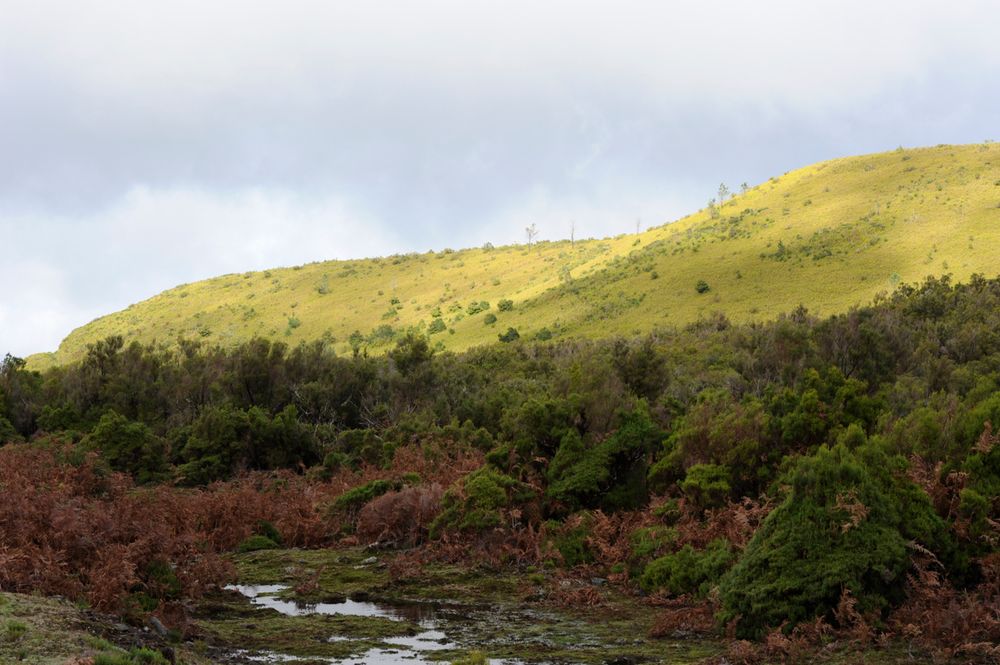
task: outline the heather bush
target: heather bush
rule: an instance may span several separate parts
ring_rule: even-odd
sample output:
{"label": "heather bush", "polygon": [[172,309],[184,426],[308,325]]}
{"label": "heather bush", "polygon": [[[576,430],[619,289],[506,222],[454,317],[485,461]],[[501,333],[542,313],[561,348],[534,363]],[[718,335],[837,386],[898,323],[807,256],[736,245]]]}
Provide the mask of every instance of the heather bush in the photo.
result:
{"label": "heather bush", "polygon": [[99,451],[115,470],[127,472],[134,476],[139,483],[146,483],[162,478],[167,470],[164,443],[144,423],[132,422],[112,410],[104,415],[91,433],[83,441],[84,446]]}
{"label": "heather bush", "polygon": [[729,480],[731,473],[726,467],[712,464],[696,464],[688,469],[686,476],[680,484],[680,489],[692,504],[700,509],[704,509],[720,507],[727,499],[731,491]]}
{"label": "heather bush", "polygon": [[647,460],[655,445],[659,443],[662,433],[650,418],[648,412],[639,409],[621,417],[620,427],[604,440],[588,448],[579,436],[565,435],[550,468],[547,496],[571,509],[588,508],[599,508],[610,511],[639,508],[648,498],[646,487]]}
{"label": "heather bush", "polygon": [[444,494],[442,501],[442,511],[431,527],[431,536],[434,537],[450,530],[469,532],[480,532],[490,530],[504,525],[506,513],[510,509],[535,497],[535,493],[525,484],[489,467],[482,467],[464,477]]}
{"label": "heather bush", "polygon": [[589,513],[583,512],[570,517],[565,523],[550,520],[546,525],[546,531],[549,535],[549,544],[558,552],[565,567],[570,568],[584,564],[592,563],[595,559],[594,553],[588,542],[592,532],[593,520]]}
{"label": "heather bush", "polygon": [[658,558],[650,562],[645,568],[640,579],[640,587],[647,592],[663,590],[672,595],[696,594],[705,595],[731,566],[735,555],[728,541],[721,539],[712,540],[702,551],[697,551],[688,544],[676,552]]}
{"label": "heather bush", "polygon": [[861,613],[880,612],[900,602],[910,560],[908,545],[912,541],[946,556],[949,544],[942,520],[935,514],[927,496],[901,474],[898,461],[870,445],[854,453],[841,444],[831,449],[823,446],[813,455],[800,459],[782,480],[791,487],[786,500],[767,516],[735,566],[721,580],[722,620],[736,620],[737,635],[757,638],[768,628],[785,624],[792,626],[819,616],[833,620],[832,614],[845,590],[856,600]]}
{"label": "heather bush", "polygon": [[7,418],[0,415],[0,445],[10,442],[16,442],[21,440],[20,435]]}
{"label": "heather bush", "polygon": [[339,496],[334,503],[335,508],[343,510],[354,511],[359,510],[371,500],[392,490],[398,490],[402,484],[397,481],[393,481],[381,479],[377,479],[350,489]]}
{"label": "heather bush", "polygon": [[259,534],[255,534],[242,541],[236,550],[241,553],[252,552],[262,550],[277,549],[281,546],[269,537]]}

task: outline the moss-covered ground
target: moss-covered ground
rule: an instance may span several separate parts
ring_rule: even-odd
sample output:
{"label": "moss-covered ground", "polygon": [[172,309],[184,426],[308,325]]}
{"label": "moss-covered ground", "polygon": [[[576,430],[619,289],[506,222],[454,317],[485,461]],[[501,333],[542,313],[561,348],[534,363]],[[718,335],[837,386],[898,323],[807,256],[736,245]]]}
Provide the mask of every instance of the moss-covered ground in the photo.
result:
{"label": "moss-covered ground", "polygon": [[[688,637],[657,639],[648,636],[658,611],[632,590],[587,579],[568,579],[544,570],[498,571],[437,564],[428,565],[397,580],[390,576],[391,553],[372,554],[356,548],[333,550],[270,550],[234,556],[241,585],[279,584],[285,587],[274,596],[299,602],[307,612],[310,604],[353,598],[395,614],[391,617],[307,614],[289,617],[271,609],[257,607],[235,590],[218,594],[200,604],[196,626],[223,657],[227,647],[283,653],[305,658],[360,659],[372,648],[394,649],[393,640],[415,636],[431,628],[444,634],[442,648],[419,652],[424,661],[454,662],[470,652],[480,652],[493,660],[523,663],[695,663],[722,656],[727,650],[725,640]],[[835,645],[816,657],[826,663],[919,663],[906,649],[865,651]],[[584,590],[589,603],[577,607],[564,599]]]}
{"label": "moss-covered ground", "polygon": [[0,592],[0,665],[66,665],[72,663],[103,663],[118,665],[165,665],[168,661],[164,658],[159,661],[161,650],[172,651],[178,665],[209,665],[212,661],[198,653],[195,643],[174,644],[158,639],[152,632],[124,625],[109,617],[96,615],[62,599]]}

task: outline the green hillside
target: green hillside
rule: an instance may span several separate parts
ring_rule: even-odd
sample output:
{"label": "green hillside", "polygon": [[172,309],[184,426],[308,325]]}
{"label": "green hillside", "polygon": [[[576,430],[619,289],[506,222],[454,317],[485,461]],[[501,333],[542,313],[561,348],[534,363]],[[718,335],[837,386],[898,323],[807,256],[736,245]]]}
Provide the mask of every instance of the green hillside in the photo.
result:
{"label": "green hillside", "polygon": [[765,319],[803,304],[822,315],[844,310],[902,282],[915,282],[928,275],[950,273],[959,281],[976,272],[992,276],[1000,273],[1000,145],[986,144],[905,150],[832,160],[789,172],[677,221],[641,233],[600,240],[554,242],[401,255],[375,259],[321,262],[297,267],[228,275],[177,287],[72,331],[55,353],[31,357],[34,368],[79,359],[87,345],[114,333],[143,342],[173,343],[180,337],[227,345],[259,335],[295,342],[327,338],[339,353],[350,352],[352,342],[378,352],[410,328],[430,333],[435,346],[456,350],[493,341],[511,326],[528,338],[546,329],[554,335],[604,335],[648,330],[658,325],[684,324],[719,310],[735,321]]}

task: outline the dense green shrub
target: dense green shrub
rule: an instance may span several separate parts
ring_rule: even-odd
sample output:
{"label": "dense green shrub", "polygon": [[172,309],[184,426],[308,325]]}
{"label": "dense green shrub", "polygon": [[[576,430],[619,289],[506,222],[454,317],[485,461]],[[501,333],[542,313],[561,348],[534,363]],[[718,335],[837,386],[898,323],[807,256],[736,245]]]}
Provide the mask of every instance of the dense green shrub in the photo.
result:
{"label": "dense green shrub", "polygon": [[982,546],[977,548],[980,552],[997,551],[998,545],[994,537],[991,542],[987,536],[996,532],[990,527],[990,522],[1000,522],[1000,442],[996,435],[992,435],[991,428],[987,428],[982,436],[983,443],[979,451],[969,456],[962,469],[968,474],[968,486],[962,490],[960,497],[960,512],[970,523],[972,535],[982,541]]}
{"label": "dense green shrub", "polygon": [[279,545],[283,545],[283,537],[279,530],[269,521],[265,520],[259,520],[256,526],[255,533],[266,537]]}
{"label": "dense green shrub", "polygon": [[534,498],[535,494],[527,485],[489,467],[485,466],[464,477],[457,485],[446,492],[442,501],[442,510],[431,526],[431,536],[436,537],[445,531],[452,529],[469,532],[481,532],[501,526],[504,522],[504,511]]}
{"label": "dense green shrub", "polygon": [[693,505],[702,509],[715,508],[724,504],[731,491],[731,487],[729,482],[730,472],[726,467],[712,464],[697,464],[688,469],[685,479],[680,483],[680,489]]}
{"label": "dense green shrub", "polygon": [[206,408],[188,429],[178,435],[178,442],[181,446],[178,474],[186,484],[202,484],[228,477],[236,468],[269,469],[316,463],[319,459],[311,431],[299,423],[297,407],[289,405],[272,418],[264,409],[256,406],[244,411],[230,406]]}
{"label": "dense green shrub", "polygon": [[547,531],[551,534],[549,541],[559,554],[565,567],[569,568],[594,562],[594,553],[588,543],[588,538],[591,532],[592,520],[588,513],[579,513],[576,518],[564,524],[557,521],[550,521],[546,523]]}
{"label": "dense green shrub", "polygon": [[21,440],[20,435],[7,418],[0,416],[0,445]]}
{"label": "dense green shrub", "polygon": [[353,488],[340,495],[334,502],[335,508],[349,510],[358,510],[373,499],[390,491],[401,489],[401,482],[377,479]]}
{"label": "dense green shrub", "polygon": [[735,557],[729,542],[723,539],[712,540],[703,551],[697,551],[687,544],[677,552],[655,559],[646,566],[640,579],[640,587],[647,592],[663,590],[672,595],[695,594],[704,595],[714,586],[731,565]]}
{"label": "dense green shrub", "polygon": [[467,314],[471,316],[490,309],[490,303],[486,301],[476,302],[470,303],[466,309]]}
{"label": "dense green shrub", "polygon": [[[750,399],[738,401],[727,391],[711,389],[701,392],[687,413],[678,419],[671,434],[664,443],[662,456],[653,465],[649,473],[650,486],[657,491],[665,490],[673,484],[682,482],[691,468],[697,465],[713,465],[726,469],[725,480],[734,496],[755,495],[760,491],[780,464],[786,449],[776,443],[769,434],[769,417],[758,400]],[[714,495],[711,502],[721,501],[723,497]]]}
{"label": "dense green shrub", "polygon": [[492,325],[496,323],[497,319],[496,315],[492,313],[488,313],[484,318],[484,325]]}
{"label": "dense green shrub", "polygon": [[84,440],[84,446],[99,451],[114,469],[131,473],[141,484],[162,478],[166,470],[165,446],[163,440],[153,434],[149,427],[143,423],[131,421],[114,411],[109,411],[100,420],[96,427]]}
{"label": "dense green shrub", "polygon": [[648,497],[646,486],[647,458],[662,437],[662,433],[643,407],[621,417],[619,429],[602,441],[588,447],[579,436],[570,433],[563,438],[550,467],[547,495],[573,510],[581,508],[599,508],[611,511],[637,508],[644,504]]}
{"label": "dense green shrub", "polygon": [[633,531],[629,538],[630,548],[629,562],[631,571],[634,576],[638,577],[647,564],[656,554],[669,548],[677,540],[677,532],[674,528],[662,525],[647,527],[642,527]]}
{"label": "dense green shrub", "polygon": [[498,301],[498,311],[510,311],[514,309],[514,304],[512,300],[508,299],[502,299]]}
{"label": "dense green shrub", "polygon": [[43,406],[37,421],[38,429],[48,432],[59,432],[73,430],[85,431],[90,428],[78,410],[71,404],[63,404],[59,405],[47,405]]}
{"label": "dense green shrub", "polygon": [[783,479],[791,488],[786,500],[766,517],[739,561],[723,579],[720,586],[724,621],[737,620],[737,635],[748,637],[759,636],[765,629],[786,623],[790,627],[819,615],[833,621],[832,612],[846,590],[857,600],[861,612],[880,611],[901,600],[909,561],[908,543],[914,541],[949,560],[949,544],[944,525],[921,490],[901,474],[900,462],[870,445],[854,453],[841,444],[831,449],[823,446],[813,455],[800,459]]}
{"label": "dense green shrub", "polygon": [[254,534],[243,541],[238,547],[238,552],[243,553],[264,550],[277,549],[281,546],[276,542],[266,536],[258,534]]}
{"label": "dense green shrub", "polygon": [[711,289],[707,282],[703,280],[699,280],[696,284],[695,288],[698,293],[702,294],[707,292]]}
{"label": "dense green shrub", "polygon": [[520,337],[520,335],[516,328],[509,327],[507,331],[498,335],[499,342],[509,343],[518,340]]}

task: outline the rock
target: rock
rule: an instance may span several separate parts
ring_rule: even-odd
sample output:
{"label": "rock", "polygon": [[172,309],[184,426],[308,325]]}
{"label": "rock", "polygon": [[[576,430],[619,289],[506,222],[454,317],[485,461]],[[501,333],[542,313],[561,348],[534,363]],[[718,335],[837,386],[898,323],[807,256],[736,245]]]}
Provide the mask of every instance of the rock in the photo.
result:
{"label": "rock", "polygon": [[608,581],[604,578],[595,577],[590,579],[592,586],[604,586]]}
{"label": "rock", "polygon": [[378,563],[378,558],[374,556],[372,556],[365,559],[360,563],[363,565],[372,565]]}
{"label": "rock", "polygon": [[162,637],[167,637],[169,632],[162,622],[156,617],[152,616],[149,620],[150,625],[155,631],[158,634]]}

